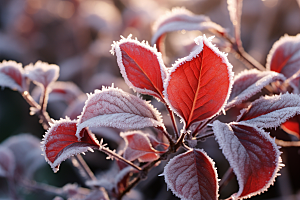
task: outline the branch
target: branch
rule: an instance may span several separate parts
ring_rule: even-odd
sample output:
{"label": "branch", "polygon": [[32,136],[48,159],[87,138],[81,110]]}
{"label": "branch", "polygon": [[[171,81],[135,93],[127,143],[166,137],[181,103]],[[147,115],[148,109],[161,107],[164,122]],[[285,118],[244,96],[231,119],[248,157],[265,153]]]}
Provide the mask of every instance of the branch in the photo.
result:
{"label": "branch", "polygon": [[167,104],[165,104],[169,113],[172,123],[175,134],[175,137],[178,138],[179,136],[179,134],[175,118],[173,111],[171,110]]}
{"label": "branch", "polygon": [[225,173],[219,184],[219,189],[221,192],[221,189],[225,187],[234,176],[233,170],[230,166],[229,168]]}
{"label": "branch", "polygon": [[280,146],[285,147],[300,147],[300,141],[285,141],[277,139],[275,139],[275,143]]}

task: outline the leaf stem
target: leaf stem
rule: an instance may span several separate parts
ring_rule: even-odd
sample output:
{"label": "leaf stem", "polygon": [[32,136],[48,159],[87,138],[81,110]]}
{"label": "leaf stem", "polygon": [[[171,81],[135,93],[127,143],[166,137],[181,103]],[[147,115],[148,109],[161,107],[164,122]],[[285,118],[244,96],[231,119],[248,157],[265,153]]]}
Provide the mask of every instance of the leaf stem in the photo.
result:
{"label": "leaf stem", "polygon": [[86,176],[86,179],[95,180],[97,180],[95,176],[86,163],[80,154],[77,154],[77,156],[71,158],[77,159],[75,160],[78,162],[79,166],[78,166],[81,171],[83,171]]}
{"label": "leaf stem", "polygon": [[219,190],[221,191],[222,188],[225,187],[234,176],[233,170],[230,166],[229,168],[225,173],[219,184]]}
{"label": "leaf stem", "polygon": [[141,178],[139,174],[138,177],[137,177],[129,183],[128,187],[123,191],[121,192],[123,193],[120,193],[117,199],[119,200],[123,199],[121,198],[134,187],[138,184],[141,179]]}
{"label": "leaf stem", "polygon": [[220,35],[229,42],[232,46],[231,50],[235,53],[237,58],[243,62],[246,66],[247,67],[251,69],[252,68],[256,68],[262,71],[265,71],[265,67],[262,65],[247,53],[246,53],[241,44],[238,45],[236,40],[232,38],[229,35],[225,34]]}
{"label": "leaf stem", "polygon": [[43,95],[41,97],[40,106],[41,106],[40,110],[42,111],[46,111],[48,100],[48,90],[46,86],[43,91]]}
{"label": "leaf stem", "polygon": [[137,166],[133,163],[128,160],[127,160],[118,154],[111,150],[103,146],[102,146],[98,149],[101,151],[108,155],[108,156],[119,160],[131,166],[139,171],[143,171],[142,170],[141,168]]}
{"label": "leaf stem", "polygon": [[161,127],[156,127],[157,129],[165,135],[169,142],[170,147],[171,146],[174,146],[175,144],[173,140],[170,136],[168,132],[166,132],[165,128]]}
{"label": "leaf stem", "polygon": [[178,138],[179,138],[179,134],[175,118],[173,111],[170,109],[168,105],[166,105],[168,111],[172,122],[173,128],[175,133],[175,137]]}

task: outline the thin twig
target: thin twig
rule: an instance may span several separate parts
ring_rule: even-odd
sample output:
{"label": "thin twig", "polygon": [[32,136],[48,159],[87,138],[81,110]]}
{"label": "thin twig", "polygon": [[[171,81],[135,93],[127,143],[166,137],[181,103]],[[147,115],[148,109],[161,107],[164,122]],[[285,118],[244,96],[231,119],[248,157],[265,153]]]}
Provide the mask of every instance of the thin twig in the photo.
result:
{"label": "thin twig", "polygon": [[119,194],[118,199],[119,200],[121,200],[123,196],[127,193],[134,187],[138,184],[141,179],[140,174],[139,176],[134,179],[134,180],[130,182],[127,188]]}
{"label": "thin twig", "polygon": [[92,180],[97,180],[95,176],[86,163],[80,154],[78,154],[78,155],[74,157],[80,166],[81,170],[84,171],[87,176],[87,179]]}
{"label": "thin twig", "polygon": [[143,171],[142,170],[141,168],[137,166],[133,163],[127,160],[118,154],[113,151],[112,151],[109,149],[104,147],[100,147],[99,150],[103,152],[108,155],[108,156],[119,160],[131,166],[139,171]]}
{"label": "thin twig", "polygon": [[175,137],[178,138],[179,138],[179,134],[175,118],[173,111],[170,109],[168,105],[166,105],[168,111],[172,122],[173,128],[175,133]]}
{"label": "thin twig", "polygon": [[48,93],[47,95],[48,91],[47,87],[45,87],[43,91],[43,95],[41,97],[40,106],[41,106],[40,110],[42,111],[46,111],[47,106],[48,102]]}
{"label": "thin twig", "polygon": [[168,139],[169,143],[170,146],[174,146],[175,144],[173,140],[170,136],[168,132],[166,132],[166,130],[162,127],[155,127],[164,134],[167,139]]}
{"label": "thin twig", "polygon": [[280,146],[285,147],[300,147],[300,141],[285,141],[277,139],[275,139],[275,143]]}
{"label": "thin twig", "polygon": [[221,188],[218,190],[222,191],[220,190],[227,185],[230,180],[234,177],[233,169],[230,167],[225,173],[219,184],[219,188]]}

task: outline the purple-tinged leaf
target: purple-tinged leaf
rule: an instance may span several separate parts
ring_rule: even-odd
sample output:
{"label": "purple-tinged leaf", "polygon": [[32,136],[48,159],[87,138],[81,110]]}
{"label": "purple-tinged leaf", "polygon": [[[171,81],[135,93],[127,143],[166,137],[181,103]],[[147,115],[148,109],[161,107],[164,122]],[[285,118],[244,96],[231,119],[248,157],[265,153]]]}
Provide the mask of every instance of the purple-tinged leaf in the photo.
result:
{"label": "purple-tinged leaf", "polygon": [[192,149],[184,153],[176,156],[170,160],[164,169],[165,182],[167,183],[168,188],[170,188],[175,195],[183,200],[189,200],[193,199],[202,200],[218,200],[218,181],[216,169],[215,169],[213,160],[207,156],[207,155],[203,150],[197,149]]}
{"label": "purple-tinged leaf", "polygon": [[232,85],[232,76],[233,78],[232,66],[227,59],[227,55],[219,51],[211,42],[211,38],[207,39],[205,36],[196,38],[195,41],[198,45],[197,49],[188,56],[177,61],[170,70],[170,73],[164,85],[165,88],[164,95],[170,107],[176,114],[182,118],[187,130],[192,123],[210,118],[220,112],[224,107],[229,96]]}
{"label": "purple-tinged leaf", "polygon": [[77,137],[75,136],[77,128],[77,120],[71,120],[68,118],[64,119],[61,119],[53,123],[44,136],[42,144],[42,149],[45,159],[49,164],[55,173],[59,170],[59,166],[61,162],[74,155],[85,152],[89,151],[93,151],[93,149],[99,149],[100,145],[98,141],[92,133],[86,128],[82,129],[79,134],[81,139],[79,142]]}
{"label": "purple-tinged leaf", "polygon": [[149,162],[155,160],[159,158],[158,151],[153,148],[149,139],[146,134],[140,131],[132,131],[128,132],[125,132],[120,134],[123,138],[125,141],[125,150],[123,154],[123,157],[128,160],[131,161],[136,160],[134,159],[139,159],[140,162]]}
{"label": "purple-tinged leaf", "polygon": [[10,137],[3,142],[1,146],[8,148],[13,154],[15,159],[16,165],[15,174],[13,174],[19,178],[22,178],[27,177],[25,178],[31,179],[33,176],[35,171],[39,168],[45,164],[45,162],[42,156],[41,157],[42,152],[40,148],[40,139],[29,134],[22,134]]}
{"label": "purple-tinged leaf", "polygon": [[300,95],[285,93],[287,94],[279,95],[261,97],[248,106],[249,107],[242,110],[240,115],[237,117],[237,121],[242,121],[245,123],[253,125],[262,128],[272,128],[280,126],[283,123],[297,114],[300,114]]}
{"label": "purple-tinged leaf", "polygon": [[264,87],[272,82],[279,80],[279,81],[283,81],[286,79],[283,75],[276,72],[266,71],[262,72],[255,69],[251,69],[253,70],[246,70],[237,75],[234,79],[234,81],[230,96],[228,102],[230,102],[226,105],[225,109],[227,109],[240,104],[246,101],[262,90],[263,88]]}
{"label": "purple-tinged leaf", "polygon": [[12,177],[14,173],[14,171],[16,167],[16,163],[15,158],[12,151],[8,148],[3,146],[0,146],[0,177]]}
{"label": "purple-tinged leaf", "polygon": [[33,81],[36,84],[44,88],[48,87],[49,84],[56,81],[59,76],[59,66],[53,64],[49,64],[45,62],[38,61],[34,64],[36,65],[30,64],[24,67],[26,75],[26,77],[27,77]]}
{"label": "purple-tinged leaf", "polygon": [[187,10],[184,8],[173,8],[172,10],[168,12],[157,20],[154,25],[153,29],[154,34],[152,38],[151,43],[152,45],[156,44],[159,49],[160,52],[162,50],[158,47],[160,47],[160,43],[162,42],[163,38],[167,32],[169,32],[181,30],[190,30],[188,31],[195,30],[203,31],[206,30],[213,30],[217,32],[222,33],[226,32],[224,28],[210,20],[209,17],[202,15],[195,15],[191,12]]}
{"label": "purple-tinged leaf", "polygon": [[5,60],[1,63],[0,64],[0,87],[9,87],[10,89],[17,90],[20,92],[26,91],[27,90],[27,86],[24,74],[24,71],[21,63],[17,63],[14,61],[5,61]]}
{"label": "purple-tinged leaf", "polygon": [[299,70],[290,77],[285,81],[285,84],[289,85],[293,90],[292,93],[296,94],[300,94],[300,89],[299,91],[300,87],[300,68],[299,66]]}
{"label": "purple-tinged leaf", "polygon": [[103,87],[103,90],[97,90],[92,94],[88,95],[88,99],[85,104],[82,114],[79,118],[78,127],[76,135],[80,139],[79,133],[83,128],[88,127],[109,127],[125,129],[140,129],[146,127],[158,127],[156,126],[164,127],[160,114],[149,102],[145,101],[138,97],[127,93],[117,88],[110,87],[108,88]]}
{"label": "purple-tinged leaf", "polygon": [[274,140],[264,130],[251,125],[240,123],[233,123],[227,124],[216,121],[213,124],[213,131],[220,146],[225,156],[237,177],[239,187],[239,191],[231,196],[235,199],[240,199],[249,198],[265,191],[273,184],[280,168],[282,167],[279,149]]}
{"label": "purple-tinged leaf", "polygon": [[130,178],[132,174],[133,173],[138,171],[130,166],[127,166],[127,167],[121,170],[117,175],[114,182],[114,186],[113,190],[115,190],[114,192],[118,194],[122,193],[127,187],[129,184]]}
{"label": "purple-tinged leaf", "polygon": [[283,74],[288,78],[290,77],[299,70],[300,62],[300,34],[299,34],[295,36],[291,36],[285,35],[282,37],[276,42],[274,44],[270,51],[268,56],[267,59],[266,67],[268,70],[278,72]]}
{"label": "purple-tinged leaf", "polygon": [[129,35],[128,38],[123,38],[118,42],[114,42],[111,52],[116,54],[119,67],[122,75],[124,79],[128,86],[132,88],[136,91],[143,94],[152,95],[159,99],[160,101],[164,102],[163,95],[162,96],[163,88],[163,81],[165,80],[167,72],[165,66],[161,57],[161,53],[157,52],[156,48],[153,48],[143,41],[142,43],[136,40],[131,39],[131,35]]}

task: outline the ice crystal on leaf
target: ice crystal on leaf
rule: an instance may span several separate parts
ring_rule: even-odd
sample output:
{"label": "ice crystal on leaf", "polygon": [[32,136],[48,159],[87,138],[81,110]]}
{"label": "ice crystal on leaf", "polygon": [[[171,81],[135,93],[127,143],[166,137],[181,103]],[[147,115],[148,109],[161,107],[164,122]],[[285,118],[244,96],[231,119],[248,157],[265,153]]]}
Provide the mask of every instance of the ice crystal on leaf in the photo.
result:
{"label": "ice crystal on leaf", "polygon": [[25,69],[26,77],[30,78],[34,83],[45,88],[49,86],[48,85],[57,80],[57,79],[59,75],[59,66],[53,64],[49,64],[45,62],[37,61],[34,65],[32,64],[27,65],[24,69]]}
{"label": "ice crystal on leaf", "polygon": [[266,96],[259,99],[250,104],[248,108],[243,109],[237,119],[238,121],[242,121],[245,123],[257,126],[257,127],[266,128],[278,127],[284,122],[291,118],[297,114],[300,114],[300,95],[286,93],[282,95]]}
{"label": "ice crystal on leaf", "polygon": [[266,71],[262,72],[255,69],[251,69],[253,70],[246,70],[237,75],[234,79],[234,81],[228,104],[226,106],[227,109],[234,106],[238,105],[249,99],[262,90],[264,87],[272,82],[279,80],[279,81],[283,81],[286,79],[283,75],[276,72]]}
{"label": "ice crystal on leaf", "polygon": [[88,151],[92,151],[92,149],[99,149],[100,145],[98,141],[92,133],[86,128],[82,129],[79,133],[81,139],[79,142],[77,137],[75,136],[77,128],[77,120],[71,120],[68,118],[64,119],[60,119],[59,121],[54,121],[50,128],[46,133],[43,140],[42,145],[42,150],[45,158],[55,173],[58,171],[60,163],[70,157],[74,155]]}
{"label": "ice crystal on leaf", "polygon": [[160,113],[148,102],[143,100],[140,98],[125,92],[116,88],[110,87],[108,88],[104,88],[101,90],[95,90],[94,94],[89,95],[84,107],[81,115],[78,122],[78,127],[76,135],[80,140],[80,136],[79,134],[82,129],[86,127],[109,127],[127,129],[138,129],[146,127],[155,127],[157,126],[164,127]]}
{"label": "ice crystal on leaf", "polygon": [[143,94],[153,95],[160,100],[164,102],[162,93],[163,91],[163,81],[165,80],[167,72],[164,64],[162,60],[161,53],[157,52],[156,48],[152,47],[143,41],[142,43],[136,40],[131,39],[131,35],[126,38],[122,38],[119,42],[115,42],[112,46],[111,53],[116,53],[117,59],[118,64],[122,75],[128,85],[136,91]]}
{"label": "ice crystal on leaf", "polygon": [[208,38],[208,40],[205,35],[195,39],[196,44],[198,45],[197,49],[190,53],[190,55],[178,60],[171,69],[164,86],[165,88],[164,95],[167,100],[168,104],[177,115],[181,117],[184,122],[186,130],[191,124],[195,122],[210,118],[219,113],[224,107],[229,96],[232,85],[233,74],[232,69],[232,65],[228,62],[226,54],[219,51],[211,42],[211,38]]}
{"label": "ice crystal on leaf", "polygon": [[21,63],[18,63],[14,61],[5,61],[5,60],[1,63],[0,64],[0,86],[3,87],[8,87],[13,90],[17,90],[20,92],[27,90],[27,87],[25,78],[24,74],[24,70]]}
{"label": "ice crystal on leaf", "polygon": [[227,124],[217,121],[213,122],[213,129],[214,133],[223,153],[233,169],[234,173],[236,174],[239,185],[239,191],[233,195],[234,199],[242,199],[257,195],[267,190],[274,182],[278,172],[282,165],[281,162],[280,153],[274,140],[264,130],[248,124],[240,123],[234,123]]}
{"label": "ice crystal on leaf", "polygon": [[164,169],[165,182],[175,195],[183,200],[189,200],[193,199],[202,200],[216,200],[218,197],[218,181],[216,169],[215,169],[213,160],[207,156],[207,155],[203,150],[197,149],[192,149],[184,153],[176,156],[170,160]]}

